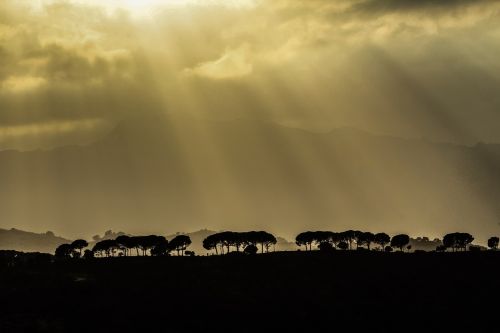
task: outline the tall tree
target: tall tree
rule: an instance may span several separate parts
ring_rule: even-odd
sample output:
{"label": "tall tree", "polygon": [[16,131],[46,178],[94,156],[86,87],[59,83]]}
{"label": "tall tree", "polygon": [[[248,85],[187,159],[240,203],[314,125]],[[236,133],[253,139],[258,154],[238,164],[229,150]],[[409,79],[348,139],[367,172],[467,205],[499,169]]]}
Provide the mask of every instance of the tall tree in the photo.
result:
{"label": "tall tree", "polygon": [[78,250],[81,258],[82,253],[82,249],[87,247],[88,246],[88,242],[82,239],[77,239],[71,243],[71,246],[73,250]]}
{"label": "tall tree", "polygon": [[407,245],[409,244],[410,239],[408,235],[404,234],[400,234],[395,236],[391,239],[391,247],[395,247],[400,249],[400,251],[403,251],[403,248]]}
{"label": "tall tree", "polygon": [[312,251],[312,244],[315,240],[315,237],[314,232],[308,231],[307,232],[303,232],[297,235],[296,238],[296,244],[299,246],[305,246],[306,250]]}
{"label": "tall tree", "polygon": [[375,236],[373,233],[369,232],[362,232],[358,234],[357,239],[357,245],[360,246],[366,246],[366,247],[369,251],[371,247],[371,243],[374,242],[375,238]]}
{"label": "tall tree", "polygon": [[375,243],[380,246],[382,250],[384,250],[386,245],[390,243],[391,239],[389,235],[385,233],[376,233],[374,237],[374,243]]}
{"label": "tall tree", "polygon": [[184,255],[184,252],[188,246],[192,243],[190,237],[186,235],[179,235],[175,237],[169,242],[170,249],[177,251],[177,255]]}

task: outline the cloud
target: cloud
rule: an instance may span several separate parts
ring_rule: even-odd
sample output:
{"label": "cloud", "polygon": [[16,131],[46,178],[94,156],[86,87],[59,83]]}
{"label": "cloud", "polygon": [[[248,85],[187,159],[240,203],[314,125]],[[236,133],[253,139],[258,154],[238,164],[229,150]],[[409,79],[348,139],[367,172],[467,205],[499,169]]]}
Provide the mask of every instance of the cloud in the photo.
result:
{"label": "cloud", "polygon": [[[348,126],[395,135],[422,136],[442,140],[461,140],[472,144],[475,140],[500,141],[496,124],[499,120],[500,63],[495,55],[500,51],[500,1],[324,0],[261,0],[245,6],[228,6],[221,2],[195,2],[182,6],[165,6],[146,16],[138,16],[117,7],[102,6],[100,2],[51,1],[35,7],[28,1],[6,0],[0,5],[0,123],[8,126],[98,118],[115,124],[126,117],[155,112],[185,114],[214,119],[249,117],[286,123],[309,130],[327,130],[340,126]],[[448,133],[436,125],[438,113],[463,124],[465,136]],[[423,87],[417,94],[410,87]],[[16,147],[3,145],[0,149]]]}
{"label": "cloud", "polygon": [[205,62],[198,65],[194,68],[185,70],[186,74],[191,75],[195,75],[217,80],[241,78],[252,73],[253,66],[249,61],[248,46],[242,46],[236,49],[229,49],[219,58],[213,61]]}
{"label": "cloud", "polygon": [[16,93],[20,93],[38,89],[46,85],[47,83],[46,79],[40,77],[24,76],[11,76],[6,79],[1,84],[2,88],[8,92]]}

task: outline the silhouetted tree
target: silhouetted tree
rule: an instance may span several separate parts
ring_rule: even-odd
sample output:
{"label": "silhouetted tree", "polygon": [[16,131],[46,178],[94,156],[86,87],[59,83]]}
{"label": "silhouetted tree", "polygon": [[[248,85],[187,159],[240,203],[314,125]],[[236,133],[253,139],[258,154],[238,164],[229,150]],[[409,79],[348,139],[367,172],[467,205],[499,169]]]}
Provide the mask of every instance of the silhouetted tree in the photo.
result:
{"label": "silhouetted tree", "polygon": [[264,251],[265,248],[267,253],[268,252],[269,252],[270,247],[275,245],[277,242],[277,240],[274,235],[264,231],[260,231],[259,233],[258,231],[258,239],[260,244],[261,242],[262,246],[262,254]]}
{"label": "silhouetted tree", "polygon": [[448,234],[443,237],[443,245],[447,248],[452,248],[454,252],[455,251],[459,249],[466,251],[468,245],[474,240],[473,236],[467,233],[463,233],[455,232],[457,233],[452,233]]}
{"label": "silhouetted tree", "polygon": [[384,251],[387,252],[393,252],[393,248],[390,246],[385,246]]}
{"label": "silhouetted tree", "polygon": [[347,242],[349,250],[352,250],[352,243],[356,240],[357,232],[353,230],[349,230],[340,233],[343,241]]}
{"label": "silhouetted tree", "polygon": [[186,235],[178,235],[169,242],[169,245],[171,249],[177,251],[177,255],[181,254],[183,257],[185,249],[192,243],[190,237]]}
{"label": "silhouetted tree", "polygon": [[325,242],[321,242],[318,247],[321,252],[329,252],[333,250],[333,246],[330,242],[324,241]]}
{"label": "silhouetted tree", "polygon": [[497,250],[499,243],[499,237],[492,237],[488,239],[488,243],[487,243],[489,248],[493,250]]}
{"label": "silhouetted tree", "polygon": [[436,248],[436,252],[445,252],[446,250],[446,246],[442,245],[438,245]]}
{"label": "silhouetted tree", "polygon": [[88,249],[84,251],[84,253],[83,257],[86,259],[90,259],[94,258],[94,252],[91,250]]}
{"label": "silhouetted tree", "polygon": [[215,249],[217,255],[218,253],[218,248],[217,250],[218,243],[217,234],[209,235],[209,236],[203,240],[203,248],[204,248],[209,251]]}
{"label": "silhouetted tree", "polygon": [[339,242],[337,247],[342,250],[347,250],[349,248],[349,244],[347,242],[343,241],[342,241],[340,242]]}
{"label": "silhouetted tree", "polygon": [[386,245],[389,244],[391,239],[389,235],[385,233],[376,233],[374,237],[374,243],[375,243],[380,246],[382,250],[384,250]]}
{"label": "silhouetted tree", "polygon": [[395,236],[391,239],[391,244],[390,242],[391,247],[395,247],[400,249],[400,251],[403,251],[403,248],[407,245],[409,244],[410,239],[408,235],[404,234],[400,234]]}
{"label": "silhouetted tree", "polygon": [[114,256],[115,251],[119,248],[119,247],[116,241],[111,239],[106,239],[108,240],[103,240],[96,243],[92,250],[93,252],[98,254],[100,257],[104,253],[107,257],[112,256]]}
{"label": "silhouetted tree", "polygon": [[55,256],[59,258],[70,258],[73,251],[71,244],[62,244],[58,246],[55,251]]}
{"label": "silhouetted tree", "polygon": [[130,251],[135,247],[132,237],[125,235],[121,235],[116,238],[116,241],[119,246],[124,252],[125,256],[126,256],[130,255]]}
{"label": "silhouetted tree", "polygon": [[150,250],[151,255],[154,256],[166,256],[170,254],[171,248],[169,243],[168,240],[161,236],[158,236],[155,241],[155,243],[151,249]]}
{"label": "silhouetted tree", "polygon": [[410,252],[412,248],[412,245],[407,245],[406,248],[408,252]]}
{"label": "silhouetted tree", "polygon": [[257,253],[258,251],[258,249],[256,245],[250,244],[245,247],[244,252],[246,254],[253,255]]}
{"label": "silhouetted tree", "polygon": [[312,251],[312,245],[315,240],[315,236],[314,232],[309,231],[307,232],[303,232],[297,235],[296,238],[296,244],[299,246],[305,246],[306,250]]}
{"label": "silhouetted tree", "polygon": [[361,232],[357,233],[357,247],[364,246],[366,246],[368,250],[370,250],[371,244],[375,240],[375,236],[373,233],[369,232]]}
{"label": "silhouetted tree", "polygon": [[82,253],[82,249],[87,247],[88,246],[88,242],[82,239],[77,239],[71,243],[71,246],[73,250],[78,250],[81,258]]}

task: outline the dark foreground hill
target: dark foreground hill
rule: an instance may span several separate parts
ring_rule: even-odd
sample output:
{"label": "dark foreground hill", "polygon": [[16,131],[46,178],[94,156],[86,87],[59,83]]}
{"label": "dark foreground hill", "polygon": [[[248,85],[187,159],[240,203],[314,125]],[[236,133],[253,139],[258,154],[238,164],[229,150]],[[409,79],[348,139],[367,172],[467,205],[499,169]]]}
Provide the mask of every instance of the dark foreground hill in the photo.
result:
{"label": "dark foreground hill", "polygon": [[251,256],[136,258],[119,258],[20,265],[0,268],[0,332],[6,332],[293,332],[344,331],[399,332],[426,330],[448,332],[457,328],[479,332],[484,328],[497,326],[497,305],[500,294],[498,280],[500,252],[464,253],[382,253],[348,252],[320,253],[292,252]]}

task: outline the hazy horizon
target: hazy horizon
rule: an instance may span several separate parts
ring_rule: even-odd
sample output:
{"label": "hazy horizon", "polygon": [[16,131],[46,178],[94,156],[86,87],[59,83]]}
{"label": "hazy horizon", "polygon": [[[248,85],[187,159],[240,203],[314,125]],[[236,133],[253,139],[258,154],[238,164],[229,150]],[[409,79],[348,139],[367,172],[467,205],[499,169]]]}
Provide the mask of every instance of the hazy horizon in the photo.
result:
{"label": "hazy horizon", "polygon": [[66,238],[89,237],[109,229],[135,234],[189,232],[205,228],[215,230],[267,230],[290,240],[300,231],[353,229],[434,237],[457,231],[470,232],[480,242],[500,233],[500,146],[476,144],[500,142],[500,0],[235,0],[231,1],[165,0],[66,0],[3,0],[0,7],[0,228],[43,232],[50,230]]}

